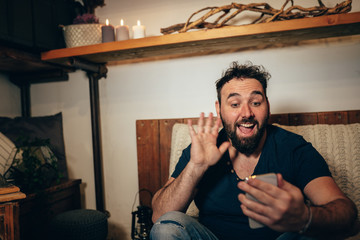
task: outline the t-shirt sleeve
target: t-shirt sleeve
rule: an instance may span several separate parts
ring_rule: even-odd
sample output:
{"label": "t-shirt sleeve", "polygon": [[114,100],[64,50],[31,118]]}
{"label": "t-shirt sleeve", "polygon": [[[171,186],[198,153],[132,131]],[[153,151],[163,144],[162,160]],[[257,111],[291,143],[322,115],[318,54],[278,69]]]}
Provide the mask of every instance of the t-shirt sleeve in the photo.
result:
{"label": "t-shirt sleeve", "polygon": [[275,126],[269,127],[268,138],[266,142],[262,153],[264,160],[261,165],[257,174],[275,171],[283,174],[284,179],[299,188],[303,191],[306,185],[313,180],[320,177],[331,176],[328,165],[325,160],[309,141],[308,143],[302,136]]}
{"label": "t-shirt sleeve", "polygon": [[186,166],[190,159],[190,153],[191,143],[189,146],[182,151],[182,155],[181,155],[177,164],[176,165],[175,169],[170,177],[177,178]]}
{"label": "t-shirt sleeve", "polygon": [[331,176],[331,173],[325,160],[320,154],[312,145],[311,143],[307,142],[302,138],[302,144],[294,150],[294,158],[297,171],[296,181],[299,188],[303,190],[308,183],[317,178],[325,176]]}

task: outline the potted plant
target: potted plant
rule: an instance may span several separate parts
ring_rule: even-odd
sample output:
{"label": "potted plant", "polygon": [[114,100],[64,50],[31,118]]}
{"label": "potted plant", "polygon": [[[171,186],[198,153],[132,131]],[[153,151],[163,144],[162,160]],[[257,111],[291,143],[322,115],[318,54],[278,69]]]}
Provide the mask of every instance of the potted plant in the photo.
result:
{"label": "potted plant", "polygon": [[34,193],[38,193],[54,184],[59,183],[62,176],[58,168],[57,159],[51,150],[49,139],[38,139],[30,140],[26,137],[22,137],[20,147],[19,145],[11,165],[4,175],[7,180],[15,185],[20,187],[25,194]]}
{"label": "potted plant", "polygon": [[99,23],[99,19],[94,15],[94,9],[98,6],[104,6],[104,0],[83,0],[83,6],[79,2],[78,15],[74,20],[72,25],[62,26],[64,33],[64,37],[66,45],[68,48],[101,43],[102,39],[101,28],[102,24]]}

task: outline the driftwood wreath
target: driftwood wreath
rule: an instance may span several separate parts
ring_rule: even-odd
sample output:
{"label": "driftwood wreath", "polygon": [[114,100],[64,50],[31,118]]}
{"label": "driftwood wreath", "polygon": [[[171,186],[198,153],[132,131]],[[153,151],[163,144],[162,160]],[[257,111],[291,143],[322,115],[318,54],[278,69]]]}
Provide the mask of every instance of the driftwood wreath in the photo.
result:
{"label": "driftwood wreath", "polygon": [[[244,4],[232,3],[232,4],[219,7],[207,7],[199,10],[190,16],[186,23],[176,24],[166,28],[161,29],[161,34],[170,34],[176,32],[182,33],[192,29],[200,29],[207,28],[205,29],[219,28],[225,26],[227,22],[242,12],[249,11],[261,13],[260,17],[250,24],[277,21],[301,18],[343,13],[349,12],[351,9],[352,0],[347,0],[336,5],[335,7],[331,8],[326,7],[321,0],[318,0],[319,6],[305,8],[294,4],[294,0],[286,0],[280,10],[272,8],[268,3],[258,3]],[[208,18],[219,13],[223,13],[213,22],[205,22]],[[209,11],[198,19],[194,21],[190,21],[195,15],[204,11]],[[287,8],[286,7],[290,1],[291,2],[291,6]]]}

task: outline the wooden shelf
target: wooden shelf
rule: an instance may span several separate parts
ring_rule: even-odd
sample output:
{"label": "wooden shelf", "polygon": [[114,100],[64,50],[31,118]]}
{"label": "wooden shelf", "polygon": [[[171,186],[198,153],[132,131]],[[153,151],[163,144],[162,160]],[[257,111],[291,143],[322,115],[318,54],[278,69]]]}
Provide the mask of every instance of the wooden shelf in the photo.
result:
{"label": "wooden shelf", "polygon": [[0,46],[0,72],[8,74],[27,74],[37,72],[45,71],[49,72],[60,69],[60,67],[53,64],[47,62],[41,61],[40,54],[36,54],[8,47]]}
{"label": "wooden shelf", "polygon": [[0,72],[3,73],[8,74],[10,81],[19,86],[23,84],[36,83],[46,82],[63,81],[68,79],[67,73],[74,71],[74,69],[59,65],[48,62],[42,61],[40,57],[40,53],[36,54],[27,52],[20,50],[4,46],[0,46]]}
{"label": "wooden shelf", "polygon": [[42,60],[64,65],[68,65],[71,58],[76,57],[94,63],[104,63],[116,61],[140,61],[210,54],[226,52],[232,52],[255,48],[264,48],[270,46],[293,44],[305,40],[354,35],[360,34],[360,12],[354,12],[354,13],[340,14],[275,22],[225,27],[217,29],[201,30],[183,33],[151,37],[98,44],[72,48],[59,49],[41,53]]}

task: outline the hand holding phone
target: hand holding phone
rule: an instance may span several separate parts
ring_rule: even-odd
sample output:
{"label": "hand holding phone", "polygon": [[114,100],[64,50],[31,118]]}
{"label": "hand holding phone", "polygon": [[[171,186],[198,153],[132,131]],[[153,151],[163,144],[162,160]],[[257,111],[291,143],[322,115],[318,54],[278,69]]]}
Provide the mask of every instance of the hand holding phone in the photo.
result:
{"label": "hand holding phone", "polygon": [[[269,174],[255,175],[251,176],[247,178],[246,178],[245,182],[246,182],[251,178],[255,178],[260,180],[271,184],[276,186],[278,185],[277,181],[277,177],[275,173],[267,173]],[[264,225],[263,224],[258,222],[251,218],[249,218],[249,224],[250,228],[254,229],[264,227]],[[245,194],[248,199],[259,202],[258,200],[251,195],[247,193]]]}

